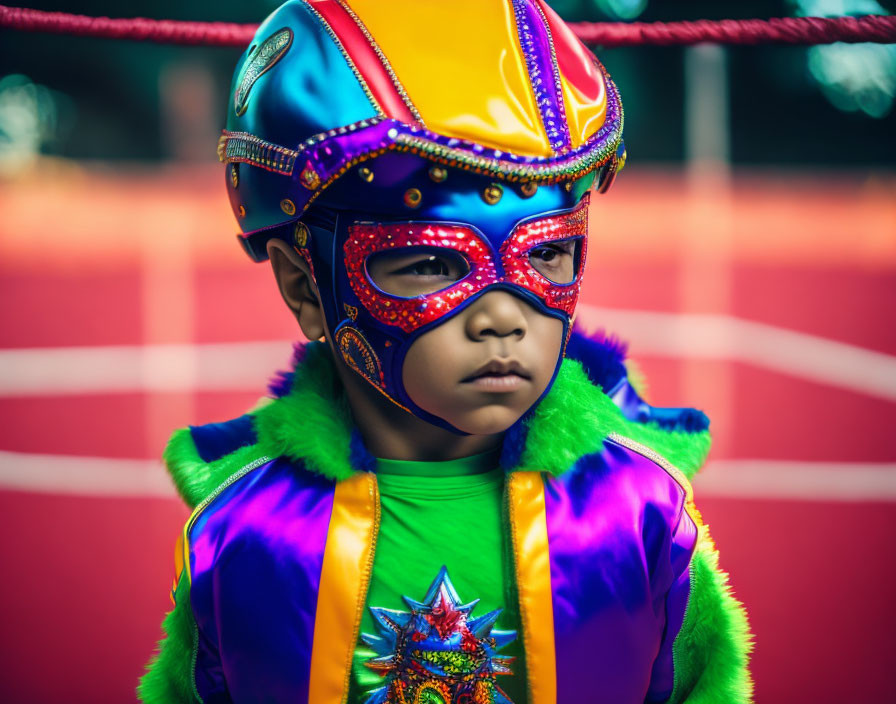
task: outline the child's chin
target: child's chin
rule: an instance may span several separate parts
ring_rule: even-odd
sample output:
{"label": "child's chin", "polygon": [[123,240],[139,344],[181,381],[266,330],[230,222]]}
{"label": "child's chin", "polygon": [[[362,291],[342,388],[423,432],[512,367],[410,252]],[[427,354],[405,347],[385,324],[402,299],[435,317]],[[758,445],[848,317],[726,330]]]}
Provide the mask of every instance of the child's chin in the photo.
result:
{"label": "child's chin", "polygon": [[492,435],[506,431],[521,417],[522,413],[514,409],[496,404],[474,410],[459,417],[447,420],[460,430],[473,435]]}

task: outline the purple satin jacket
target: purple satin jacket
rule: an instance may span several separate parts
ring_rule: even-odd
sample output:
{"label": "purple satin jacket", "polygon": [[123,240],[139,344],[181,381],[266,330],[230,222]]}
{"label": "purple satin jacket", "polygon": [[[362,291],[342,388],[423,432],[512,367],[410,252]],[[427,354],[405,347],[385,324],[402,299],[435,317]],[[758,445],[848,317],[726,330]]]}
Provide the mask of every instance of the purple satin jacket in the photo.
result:
{"label": "purple satin jacket", "polygon": [[[581,457],[562,475],[519,471],[507,474],[508,529],[513,534],[531,704],[635,704],[666,701],[674,684],[673,642],[682,624],[690,587],[688,565],[699,534],[686,478],[649,449],[622,436],[609,435],[601,451]],[[186,530],[190,599],[196,626],[195,689],[204,702],[344,702],[360,611],[364,605],[379,516],[375,474],[366,471],[337,483],[284,458],[263,458],[238,472],[192,516]]]}

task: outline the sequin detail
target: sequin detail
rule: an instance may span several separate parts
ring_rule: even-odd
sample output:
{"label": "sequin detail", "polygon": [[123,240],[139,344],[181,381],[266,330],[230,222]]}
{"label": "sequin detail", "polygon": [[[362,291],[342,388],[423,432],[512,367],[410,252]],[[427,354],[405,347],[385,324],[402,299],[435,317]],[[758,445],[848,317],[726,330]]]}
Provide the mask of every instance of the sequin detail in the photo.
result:
{"label": "sequin detail", "polygon": [[517,632],[492,629],[503,609],[472,618],[472,612],[478,600],[463,605],[446,570],[443,566],[421,603],[404,595],[403,599],[409,608],[409,612],[373,607],[369,608],[379,634],[362,634],[361,638],[377,655],[365,662],[365,666],[386,677],[386,684],[368,694],[365,704],[384,704],[388,702],[423,704],[453,704],[460,701],[475,704],[513,704],[497,683],[497,676],[512,674],[512,657],[498,655],[496,651],[516,640]]}
{"label": "sequin detail", "polygon": [[[521,224],[502,245],[500,251],[502,264],[505,271],[505,280],[535,293],[549,307],[562,310],[569,316],[573,315],[579,294],[587,247],[587,212],[588,198],[586,197],[577,209],[565,215],[545,218]],[[550,242],[575,237],[581,238],[581,249],[578,259],[575,277],[570,284],[559,284],[552,282],[536,270],[531,264],[528,253],[537,246]]]}
{"label": "sequin detail", "polygon": [[[487,241],[471,228],[456,224],[422,223],[356,223],[349,227],[347,240],[344,245],[345,264],[351,288],[366,310],[381,323],[398,327],[405,333],[409,333],[448,314],[466,300],[493,284],[510,283],[535,294],[549,306],[571,316],[576,306],[585,258],[588,197],[572,211],[523,223],[514,230],[496,255]],[[427,247],[451,249],[463,255],[471,268],[465,276],[442,290],[412,298],[403,298],[385,293],[372,282],[366,270],[366,261],[371,254],[406,247]],[[573,237],[582,237],[582,248],[576,277],[571,284],[555,284],[537,272],[529,261],[529,252],[540,244]]]}
{"label": "sequin detail", "polygon": [[[548,184],[577,179],[602,165],[615,154],[621,139],[624,115],[617,89],[601,64],[595,60],[595,65],[606,79],[607,109],[605,122],[584,144],[561,155],[545,159],[513,154],[464,140],[442,136],[417,125],[408,125],[381,115],[312,135],[298,146],[297,152],[320,166],[325,187],[359,162],[391,150],[416,154],[442,165],[488,175],[511,182],[521,181]],[[247,138],[282,151],[296,152],[245,133],[233,133],[225,130],[219,142],[219,157],[224,161],[232,161],[229,143],[232,139]],[[291,168],[285,175],[292,175]]]}
{"label": "sequin detail", "polygon": [[283,28],[266,39],[251,55],[247,61],[241,79],[240,84],[234,95],[234,106],[237,116],[241,115],[246,111],[249,94],[254,83],[280,59],[288,50],[291,44],[293,36],[292,31],[288,28]]}
{"label": "sequin detail", "polygon": [[512,1],[520,43],[527,66],[530,82],[544,127],[552,150],[556,153],[563,153],[569,149],[571,142],[564,106],[560,81],[550,30],[543,16],[533,13],[529,4],[523,0]]}

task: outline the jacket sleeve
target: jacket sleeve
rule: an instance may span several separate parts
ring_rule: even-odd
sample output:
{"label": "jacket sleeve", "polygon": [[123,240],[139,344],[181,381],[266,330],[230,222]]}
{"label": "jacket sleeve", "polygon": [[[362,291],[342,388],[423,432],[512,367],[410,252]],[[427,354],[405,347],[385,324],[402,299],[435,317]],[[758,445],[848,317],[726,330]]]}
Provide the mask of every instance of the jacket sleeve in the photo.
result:
{"label": "jacket sleeve", "polygon": [[745,608],[733,595],[728,582],[728,575],[718,567],[718,554],[705,525],[699,525],[698,538],[689,566],[690,588],[683,621],[673,643],[674,687],[669,703],[706,704],[744,704],[752,702],[753,685],[748,668],[749,654],[753,646]]}
{"label": "jacket sleeve", "polygon": [[141,679],[137,691],[138,699],[146,704],[179,704],[199,701],[194,692],[192,662],[194,646],[195,625],[190,602],[189,579],[183,573],[179,579],[174,593],[175,607],[165,617],[162,626],[165,635],[158,645],[158,650],[147,666],[147,672]]}

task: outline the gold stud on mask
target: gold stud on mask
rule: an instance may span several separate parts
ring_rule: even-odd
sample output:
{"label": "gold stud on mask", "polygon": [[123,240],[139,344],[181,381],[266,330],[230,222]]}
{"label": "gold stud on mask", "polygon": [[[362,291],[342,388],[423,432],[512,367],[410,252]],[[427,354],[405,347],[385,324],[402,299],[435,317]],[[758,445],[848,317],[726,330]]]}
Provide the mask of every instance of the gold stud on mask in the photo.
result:
{"label": "gold stud on mask", "polygon": [[420,190],[416,188],[410,188],[405,193],[403,199],[406,206],[410,208],[418,208],[422,201],[422,195]]}
{"label": "gold stud on mask", "polygon": [[530,182],[523,183],[520,188],[520,192],[524,197],[529,198],[533,196],[537,192],[538,186],[535,182],[529,181]]}
{"label": "gold stud on mask", "polygon": [[493,183],[484,188],[482,193],[482,197],[485,202],[490,205],[498,204],[503,194],[503,189],[501,185]]}
{"label": "gold stud on mask", "polygon": [[301,222],[297,222],[294,231],[294,242],[296,247],[303,248],[307,246],[309,231],[306,225]]}

